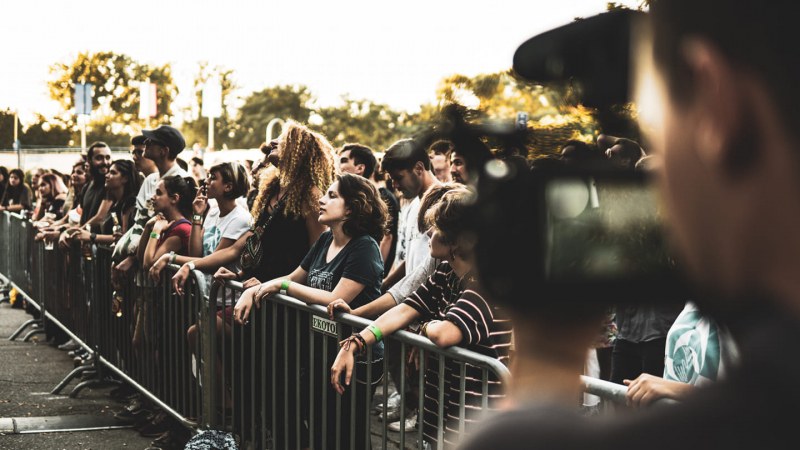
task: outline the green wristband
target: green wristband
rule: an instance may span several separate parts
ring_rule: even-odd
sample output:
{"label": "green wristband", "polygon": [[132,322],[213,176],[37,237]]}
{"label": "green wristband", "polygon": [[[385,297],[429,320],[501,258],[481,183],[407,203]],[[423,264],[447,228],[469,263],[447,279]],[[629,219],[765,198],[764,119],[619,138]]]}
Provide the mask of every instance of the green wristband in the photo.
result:
{"label": "green wristband", "polygon": [[290,286],[291,282],[290,280],[283,280],[281,284],[280,290],[280,294],[285,295],[287,295],[289,286]]}
{"label": "green wristband", "polygon": [[150,238],[153,239],[159,239],[160,237],[160,235],[159,234],[155,232],[151,232],[150,234]]}
{"label": "green wristband", "polygon": [[381,341],[383,337],[381,330],[376,326],[374,324],[370,324],[367,328],[375,337],[377,342]]}

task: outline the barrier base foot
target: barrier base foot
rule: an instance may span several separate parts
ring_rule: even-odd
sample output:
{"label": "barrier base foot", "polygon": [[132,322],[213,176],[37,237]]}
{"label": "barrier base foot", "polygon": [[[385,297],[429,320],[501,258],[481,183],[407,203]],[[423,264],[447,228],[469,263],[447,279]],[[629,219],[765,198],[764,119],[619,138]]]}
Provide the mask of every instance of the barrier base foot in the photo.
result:
{"label": "barrier base foot", "polygon": [[78,384],[72,391],[69,395],[70,398],[76,398],[81,391],[86,388],[91,386],[110,385],[110,384],[117,385],[122,385],[121,381],[108,378],[97,378],[84,381]]}
{"label": "barrier base foot", "polygon": [[75,369],[68,374],[50,393],[54,395],[60,394],[63,389],[75,378],[79,376],[84,372],[95,369],[91,366],[83,366]]}
{"label": "barrier base foot", "polygon": [[30,319],[22,324],[11,336],[9,336],[8,340],[10,341],[14,341],[24,331],[30,326],[34,324],[40,323],[42,321],[39,319]]}
{"label": "barrier base foot", "polygon": [[39,328],[40,329],[35,329],[26,334],[24,338],[23,337],[23,342],[30,342],[30,339],[35,335],[40,334],[44,334],[45,332],[43,329]]}

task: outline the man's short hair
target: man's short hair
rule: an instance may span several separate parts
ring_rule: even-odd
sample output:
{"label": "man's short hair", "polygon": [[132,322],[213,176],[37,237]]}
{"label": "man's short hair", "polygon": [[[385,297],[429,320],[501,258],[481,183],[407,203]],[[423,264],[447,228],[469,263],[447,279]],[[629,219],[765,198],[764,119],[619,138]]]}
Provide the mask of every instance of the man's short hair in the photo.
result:
{"label": "man's short hair", "polygon": [[430,170],[431,166],[430,157],[425,149],[412,139],[402,139],[391,145],[385,152],[382,162],[381,167],[383,171],[402,170],[410,170],[415,166],[417,162],[421,162],[425,170]]}
{"label": "man's short hair", "polygon": [[87,162],[91,162],[95,148],[108,148],[110,147],[104,142],[102,141],[97,141],[95,142],[94,142],[88,147],[87,152]]}
{"label": "man's short hair", "polygon": [[430,145],[429,149],[429,153],[431,152],[435,154],[441,154],[449,157],[451,152],[454,150],[454,146],[451,141],[443,140],[439,140]]}
{"label": "man's short hair", "polygon": [[694,36],[709,40],[733,65],[756,74],[761,80],[779,109],[784,128],[793,131],[800,118],[800,110],[796,106],[800,100],[800,92],[796,81],[800,76],[800,54],[795,43],[796,35],[796,16],[797,3],[788,1],[764,2],[752,0],[737,2],[735,7],[723,0],[661,0],[652,2],[651,7],[654,30],[654,57],[657,65],[665,76],[671,98],[684,103],[693,93],[694,81],[682,51],[682,45],[686,38]]}
{"label": "man's short hair", "polygon": [[136,146],[140,146],[145,145],[145,142],[146,138],[142,135],[136,135],[138,136],[134,136],[131,140],[131,145]]}
{"label": "man's short hair", "polygon": [[202,166],[203,166],[204,162],[202,158],[196,156],[191,158],[191,162],[192,162],[197,165]]}
{"label": "man's short hair", "polygon": [[355,165],[364,164],[364,170],[363,177],[368,179],[371,178],[377,166],[377,160],[372,149],[363,145],[353,143],[355,144],[346,144],[342,147],[340,152],[349,151],[349,156],[353,161]]}

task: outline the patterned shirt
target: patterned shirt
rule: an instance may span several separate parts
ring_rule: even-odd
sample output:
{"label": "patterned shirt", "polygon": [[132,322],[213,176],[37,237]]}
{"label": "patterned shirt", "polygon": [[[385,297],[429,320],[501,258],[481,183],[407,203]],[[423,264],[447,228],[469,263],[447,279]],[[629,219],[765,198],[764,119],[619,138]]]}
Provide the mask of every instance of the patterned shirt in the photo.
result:
{"label": "patterned shirt", "polygon": [[[490,305],[471,283],[463,283],[448,263],[443,261],[436,269],[429,279],[403,302],[422,314],[421,321],[446,320],[457,326],[462,333],[462,340],[458,345],[472,351],[494,358],[507,365],[511,340],[511,323],[500,309]],[[443,379],[444,391],[443,422],[444,426],[443,435],[445,446],[456,445],[459,439],[459,403],[461,380],[461,364],[446,359]],[[429,352],[425,364],[424,412],[423,416],[424,432],[428,441],[438,443],[439,393],[439,365],[438,356]],[[484,399],[482,385],[483,376],[482,369],[465,363],[464,367],[465,397],[465,429],[467,433],[482,418]],[[500,380],[489,371],[488,376],[488,395],[486,399],[488,409],[495,409],[504,395]]]}

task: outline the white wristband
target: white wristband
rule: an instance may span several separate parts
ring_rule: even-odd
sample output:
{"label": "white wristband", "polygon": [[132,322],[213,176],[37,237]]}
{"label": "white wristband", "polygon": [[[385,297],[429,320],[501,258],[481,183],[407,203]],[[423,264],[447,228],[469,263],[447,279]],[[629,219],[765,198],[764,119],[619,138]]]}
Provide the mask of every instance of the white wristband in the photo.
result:
{"label": "white wristband", "polygon": [[191,271],[195,270],[195,265],[194,261],[191,261],[187,263],[187,265]]}

